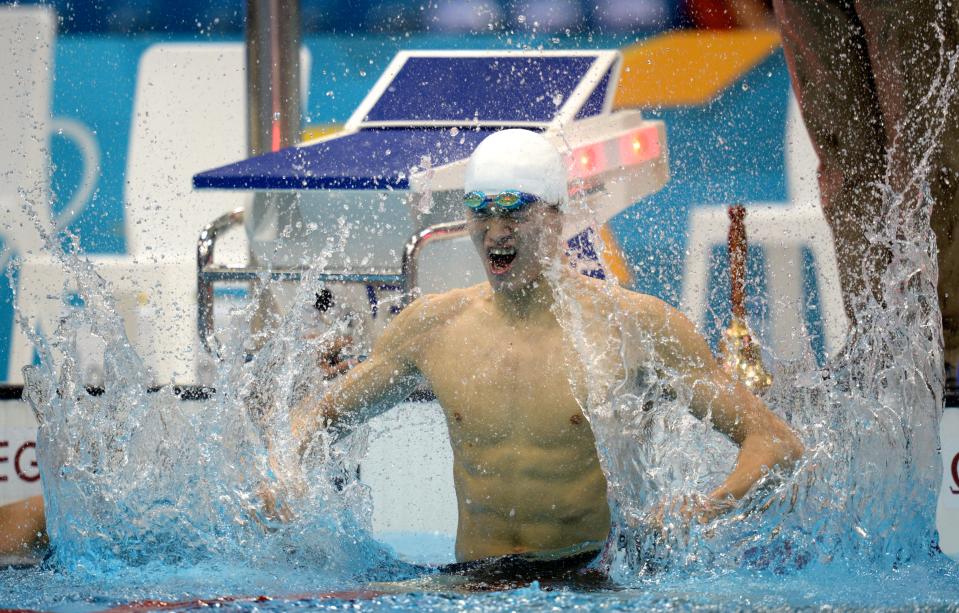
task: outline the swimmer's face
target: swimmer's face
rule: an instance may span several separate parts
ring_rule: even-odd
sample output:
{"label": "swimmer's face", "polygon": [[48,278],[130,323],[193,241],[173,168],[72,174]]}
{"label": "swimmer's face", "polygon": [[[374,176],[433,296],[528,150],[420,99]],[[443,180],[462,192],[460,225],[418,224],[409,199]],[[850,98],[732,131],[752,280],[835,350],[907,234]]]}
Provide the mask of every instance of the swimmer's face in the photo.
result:
{"label": "swimmer's face", "polygon": [[554,206],[541,202],[536,202],[513,211],[503,211],[491,206],[481,210],[467,209],[468,228],[477,251],[483,261],[487,277],[494,291],[508,291],[522,289],[539,280],[548,264],[559,255],[558,247],[562,228],[562,213]]}

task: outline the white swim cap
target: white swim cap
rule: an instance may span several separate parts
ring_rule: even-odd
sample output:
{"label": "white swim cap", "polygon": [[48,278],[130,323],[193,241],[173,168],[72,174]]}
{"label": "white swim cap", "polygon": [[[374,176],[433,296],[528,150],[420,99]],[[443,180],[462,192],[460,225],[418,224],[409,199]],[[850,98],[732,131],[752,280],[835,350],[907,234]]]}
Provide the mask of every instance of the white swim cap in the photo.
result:
{"label": "white swim cap", "polygon": [[518,190],[537,196],[543,201],[565,207],[568,202],[567,171],[563,158],[554,145],[539,133],[523,129],[507,129],[491,134],[480,143],[469,158],[465,175],[464,192],[478,191],[493,194],[506,190]]}

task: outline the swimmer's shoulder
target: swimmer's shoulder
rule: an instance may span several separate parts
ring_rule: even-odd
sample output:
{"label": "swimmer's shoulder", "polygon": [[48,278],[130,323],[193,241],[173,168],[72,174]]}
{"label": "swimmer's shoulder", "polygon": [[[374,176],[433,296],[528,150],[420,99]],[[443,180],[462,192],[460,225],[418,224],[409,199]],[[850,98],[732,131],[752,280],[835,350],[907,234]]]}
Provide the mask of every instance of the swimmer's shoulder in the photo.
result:
{"label": "swimmer's shoulder", "polygon": [[426,294],[418,298],[402,310],[394,319],[395,325],[414,333],[424,334],[436,331],[464,313],[480,300],[488,288],[488,283],[482,283],[466,288],[459,288],[436,294]]}
{"label": "swimmer's shoulder", "polygon": [[582,287],[594,296],[606,296],[612,304],[607,304],[632,317],[638,317],[643,320],[658,321],[681,313],[666,302],[654,296],[625,288],[616,283],[579,274],[578,280]]}
{"label": "swimmer's shoulder", "polygon": [[620,299],[624,311],[630,314],[625,319],[635,325],[640,332],[653,339],[656,350],[666,362],[677,366],[682,364],[684,368],[711,366],[716,365],[707,344],[693,322],[677,308],[655,296],[622,290]]}
{"label": "swimmer's shoulder", "polygon": [[431,299],[435,304],[454,309],[463,307],[482,297],[490,292],[490,284],[485,281],[469,287],[460,288],[456,288],[440,293],[423,295],[423,298]]}
{"label": "swimmer's shoulder", "polygon": [[667,302],[655,296],[627,289],[617,285],[613,289],[618,309],[639,325],[646,328],[661,329],[665,326],[671,328],[675,326],[685,327],[691,325],[685,315],[679,310]]}

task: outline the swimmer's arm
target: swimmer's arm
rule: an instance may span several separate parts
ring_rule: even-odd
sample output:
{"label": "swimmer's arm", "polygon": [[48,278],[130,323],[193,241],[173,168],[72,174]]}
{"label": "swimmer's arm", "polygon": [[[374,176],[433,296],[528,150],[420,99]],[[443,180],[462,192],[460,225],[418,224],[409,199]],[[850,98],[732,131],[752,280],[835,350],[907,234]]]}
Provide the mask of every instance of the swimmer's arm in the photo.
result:
{"label": "swimmer's arm", "polygon": [[394,406],[408,397],[419,381],[416,361],[418,350],[428,330],[423,326],[428,322],[422,298],[408,306],[389,324],[380,337],[367,360],[360,363],[334,382],[321,396],[304,400],[295,408],[290,418],[294,438],[301,447],[307,445],[321,428],[343,433]]}
{"label": "swimmer's arm", "polygon": [[683,314],[662,303],[662,334],[658,335],[660,352],[668,366],[674,369],[693,392],[691,411],[699,419],[711,418],[713,426],[732,440],[740,449],[735,466],[725,481],[710,494],[710,498],[721,506],[731,498],[740,499],[774,467],[789,470],[804,453],[804,448],[794,431],[744,385],[728,376],[715,359],[705,341],[692,324]]}
{"label": "swimmer's arm", "polygon": [[312,444],[321,430],[329,431],[337,438],[348,433],[349,429],[382,412],[406,398],[417,382],[403,356],[389,342],[384,346],[382,337],[368,359],[354,367],[332,383],[330,389],[318,396],[308,397],[296,405],[291,412],[290,423],[293,445],[292,454],[279,453],[268,445],[269,463],[276,480],[265,482],[259,490],[266,516],[273,520],[288,521],[292,518],[284,503],[285,499],[301,497],[308,490],[303,466],[314,451]]}
{"label": "swimmer's arm", "polygon": [[46,540],[44,506],[42,495],[29,498],[5,505],[0,506],[0,554],[5,555],[27,554],[41,546]]}

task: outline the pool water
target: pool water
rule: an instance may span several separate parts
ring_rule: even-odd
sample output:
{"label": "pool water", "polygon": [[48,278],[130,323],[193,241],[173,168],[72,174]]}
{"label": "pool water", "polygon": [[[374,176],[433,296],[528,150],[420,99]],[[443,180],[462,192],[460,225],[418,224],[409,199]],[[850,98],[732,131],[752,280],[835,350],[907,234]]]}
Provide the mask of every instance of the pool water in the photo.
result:
{"label": "pool water", "polygon": [[206,607],[190,603],[199,599],[215,601],[218,596],[240,595],[248,598],[221,600],[218,606],[229,610],[270,611],[314,610],[389,610],[482,611],[579,609],[584,610],[750,609],[841,608],[866,608],[955,609],[959,604],[956,563],[931,554],[929,559],[892,570],[874,570],[838,563],[786,574],[755,570],[695,574],[673,573],[647,577],[621,588],[590,592],[533,585],[489,593],[431,593],[415,592],[380,595],[364,593],[368,586],[358,582],[331,584],[307,569],[293,567],[267,570],[204,564],[188,569],[145,568],[95,576],[78,575],[51,568],[8,569],[0,571],[0,606],[52,611],[100,611],[127,604],[146,601],[184,603],[173,610],[195,610]]}

